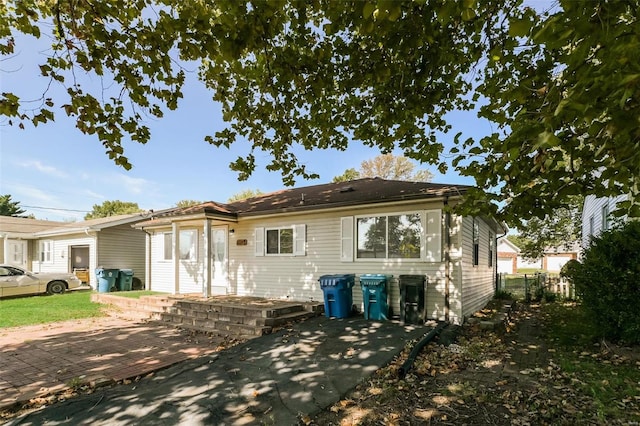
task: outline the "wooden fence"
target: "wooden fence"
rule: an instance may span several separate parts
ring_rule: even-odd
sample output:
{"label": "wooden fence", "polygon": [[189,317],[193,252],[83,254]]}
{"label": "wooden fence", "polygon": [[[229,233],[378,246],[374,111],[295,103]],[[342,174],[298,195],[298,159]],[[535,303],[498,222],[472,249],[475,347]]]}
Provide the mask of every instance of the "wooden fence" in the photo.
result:
{"label": "wooden fence", "polygon": [[554,294],[558,297],[565,299],[575,299],[575,290],[573,284],[558,274],[544,273],[537,273],[533,274],[498,274],[497,291],[502,291],[510,293],[517,298],[521,298],[527,301],[541,299],[547,293]]}

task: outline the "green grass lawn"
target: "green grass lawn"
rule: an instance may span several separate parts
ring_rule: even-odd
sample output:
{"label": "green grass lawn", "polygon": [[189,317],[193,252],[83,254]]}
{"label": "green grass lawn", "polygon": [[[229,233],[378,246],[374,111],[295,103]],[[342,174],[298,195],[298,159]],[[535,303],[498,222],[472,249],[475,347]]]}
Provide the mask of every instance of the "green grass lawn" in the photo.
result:
{"label": "green grass lawn", "polygon": [[166,294],[166,293],[154,291],[146,290],[140,290],[138,291],[124,291],[113,293],[112,294],[116,296],[122,297],[133,298],[139,298],[142,296],[157,295],[162,294]]}
{"label": "green grass lawn", "polygon": [[640,361],[632,355],[638,351],[638,346],[622,347],[603,340],[597,336],[594,328],[579,304],[573,303],[554,303],[543,305],[546,338],[550,346],[555,348],[558,360],[562,370],[579,378],[574,384],[582,393],[593,399],[597,414],[605,425],[611,418],[630,424],[637,424],[640,419],[640,413],[637,409],[637,403],[640,399]]}
{"label": "green grass lawn", "polygon": [[90,302],[91,291],[78,291],[76,292],[68,292],[60,295],[24,297],[0,300],[0,328],[40,324],[83,318],[96,317],[101,317],[106,315],[101,304]]}

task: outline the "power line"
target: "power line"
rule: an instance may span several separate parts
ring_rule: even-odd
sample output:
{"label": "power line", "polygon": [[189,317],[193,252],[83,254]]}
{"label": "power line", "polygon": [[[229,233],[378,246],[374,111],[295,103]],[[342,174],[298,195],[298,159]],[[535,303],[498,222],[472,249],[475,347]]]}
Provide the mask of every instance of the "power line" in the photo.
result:
{"label": "power line", "polygon": [[78,212],[87,213],[91,211],[84,210],[68,209],[60,208],[46,207],[36,206],[20,205],[20,207],[27,208],[37,209],[46,210],[65,211],[70,212]]}

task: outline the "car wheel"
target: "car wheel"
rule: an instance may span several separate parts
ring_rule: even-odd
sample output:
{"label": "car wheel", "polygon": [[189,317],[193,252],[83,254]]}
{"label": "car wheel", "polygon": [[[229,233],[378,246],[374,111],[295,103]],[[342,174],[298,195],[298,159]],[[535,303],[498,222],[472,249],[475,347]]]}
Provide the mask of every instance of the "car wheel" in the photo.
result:
{"label": "car wheel", "polygon": [[50,294],[61,294],[65,292],[66,288],[66,284],[62,281],[53,281],[48,284],[47,289],[47,293]]}

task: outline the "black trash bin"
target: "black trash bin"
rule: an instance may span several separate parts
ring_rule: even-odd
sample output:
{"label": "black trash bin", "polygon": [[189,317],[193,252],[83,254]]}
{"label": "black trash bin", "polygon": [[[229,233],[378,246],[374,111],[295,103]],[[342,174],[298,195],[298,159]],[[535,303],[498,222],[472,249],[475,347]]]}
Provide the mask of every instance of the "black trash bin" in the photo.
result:
{"label": "black trash bin", "polygon": [[399,275],[399,282],[401,298],[400,309],[400,318],[403,323],[414,324],[423,324],[425,321],[425,291],[426,277],[423,275]]}
{"label": "black trash bin", "polygon": [[334,274],[332,275],[324,275],[320,277],[319,281],[324,294],[324,305],[326,317],[345,318],[349,317],[351,313],[353,301],[352,300],[352,288],[355,282],[355,274]]}
{"label": "black trash bin", "polygon": [[387,320],[389,315],[388,296],[388,283],[391,277],[383,274],[364,274],[360,276],[360,284],[363,292],[364,312],[364,318],[374,320]]}

